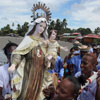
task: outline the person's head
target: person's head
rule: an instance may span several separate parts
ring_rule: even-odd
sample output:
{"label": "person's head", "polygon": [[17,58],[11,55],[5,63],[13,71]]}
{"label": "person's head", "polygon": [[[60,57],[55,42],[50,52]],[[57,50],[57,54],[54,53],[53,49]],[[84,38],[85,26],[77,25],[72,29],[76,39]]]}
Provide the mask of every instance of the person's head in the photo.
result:
{"label": "person's head", "polygon": [[34,24],[32,30],[26,35],[33,35],[35,32],[38,36],[39,35],[42,37],[47,38],[48,37],[47,30],[47,22],[45,18],[37,18],[34,22]]}
{"label": "person's head", "polygon": [[87,55],[88,51],[86,51],[80,50],[80,54],[82,58],[86,53]]}
{"label": "person's head", "polygon": [[80,53],[81,57],[82,57],[89,52],[89,47],[86,45],[81,45],[80,47],[79,45]]}
{"label": "person's head", "polygon": [[14,51],[12,50],[15,50],[18,45],[16,43],[10,42],[8,43],[7,43],[3,49],[4,53],[6,56],[9,62],[12,52]]}
{"label": "person's head", "polygon": [[66,78],[59,83],[57,89],[56,88],[56,93],[54,99],[55,100],[72,100],[72,99],[77,97],[78,94],[81,87],[81,85],[78,81],[77,78],[76,78],[72,76],[68,76],[70,77]]}
{"label": "person's head", "polygon": [[75,50],[73,46],[70,50],[70,53],[73,53]]}
{"label": "person's head", "polygon": [[96,54],[97,54],[97,46],[94,46],[93,49],[93,53]]}
{"label": "person's head", "polygon": [[97,54],[100,54],[100,46],[97,46]]}
{"label": "person's head", "polygon": [[57,30],[51,30],[49,33],[49,34],[48,38],[52,40],[55,40],[57,35]]}
{"label": "person's head", "polygon": [[81,46],[82,44],[78,41],[77,40],[73,42],[73,45],[77,46]]}
{"label": "person's head", "polygon": [[81,67],[81,72],[82,74],[86,79],[90,77],[95,69],[96,69],[97,59],[97,58],[94,54],[90,53],[91,54],[87,54],[83,56],[80,67]]}
{"label": "person's head", "polygon": [[74,45],[73,47],[75,51],[78,51],[79,50],[78,45]]}

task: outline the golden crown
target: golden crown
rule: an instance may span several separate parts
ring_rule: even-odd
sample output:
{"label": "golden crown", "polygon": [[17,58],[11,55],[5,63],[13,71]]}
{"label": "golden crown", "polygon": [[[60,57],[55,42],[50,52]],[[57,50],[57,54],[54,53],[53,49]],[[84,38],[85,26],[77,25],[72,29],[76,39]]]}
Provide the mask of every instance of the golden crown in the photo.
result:
{"label": "golden crown", "polygon": [[[50,7],[49,9],[46,5],[39,2],[37,4],[33,4],[33,10],[32,8],[33,15],[31,16],[33,19],[32,23],[35,19],[36,19],[40,17],[43,17],[47,19],[47,21],[50,21],[51,17]],[[38,14],[40,13],[35,13],[37,12],[35,11],[40,9],[44,11],[44,13]]]}

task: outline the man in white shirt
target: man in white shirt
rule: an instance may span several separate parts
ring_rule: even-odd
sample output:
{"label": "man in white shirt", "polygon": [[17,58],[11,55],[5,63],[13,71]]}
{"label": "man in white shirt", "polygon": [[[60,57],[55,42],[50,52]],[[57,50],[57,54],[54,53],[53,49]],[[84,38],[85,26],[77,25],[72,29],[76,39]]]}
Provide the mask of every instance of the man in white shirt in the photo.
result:
{"label": "man in white shirt", "polygon": [[8,63],[1,66],[0,67],[0,100],[11,100],[11,91],[10,82],[11,78],[10,80],[10,74],[8,72],[8,68],[10,65],[10,59],[12,51],[17,47],[17,44],[11,42],[7,44],[6,45],[3,50],[4,50],[5,55],[7,56],[8,62]]}

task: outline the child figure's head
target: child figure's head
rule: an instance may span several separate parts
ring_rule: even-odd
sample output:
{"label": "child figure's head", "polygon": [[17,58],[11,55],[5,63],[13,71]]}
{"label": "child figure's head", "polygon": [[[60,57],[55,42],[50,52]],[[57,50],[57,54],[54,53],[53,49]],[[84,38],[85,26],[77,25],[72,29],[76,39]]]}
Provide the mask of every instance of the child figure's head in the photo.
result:
{"label": "child figure's head", "polygon": [[49,39],[51,40],[55,40],[57,35],[57,30],[51,30],[49,34]]}

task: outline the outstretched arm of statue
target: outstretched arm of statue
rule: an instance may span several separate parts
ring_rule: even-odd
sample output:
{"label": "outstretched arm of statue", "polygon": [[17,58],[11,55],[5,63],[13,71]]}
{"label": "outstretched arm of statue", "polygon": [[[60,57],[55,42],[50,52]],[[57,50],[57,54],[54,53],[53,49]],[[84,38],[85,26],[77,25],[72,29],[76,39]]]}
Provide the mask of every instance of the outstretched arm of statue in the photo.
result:
{"label": "outstretched arm of statue", "polygon": [[68,48],[66,47],[60,46],[61,49],[67,52],[68,50]]}
{"label": "outstretched arm of statue", "polygon": [[19,64],[21,60],[21,55],[13,55],[12,59],[12,63],[10,67],[9,66],[8,71],[12,73],[12,71],[13,73]]}

